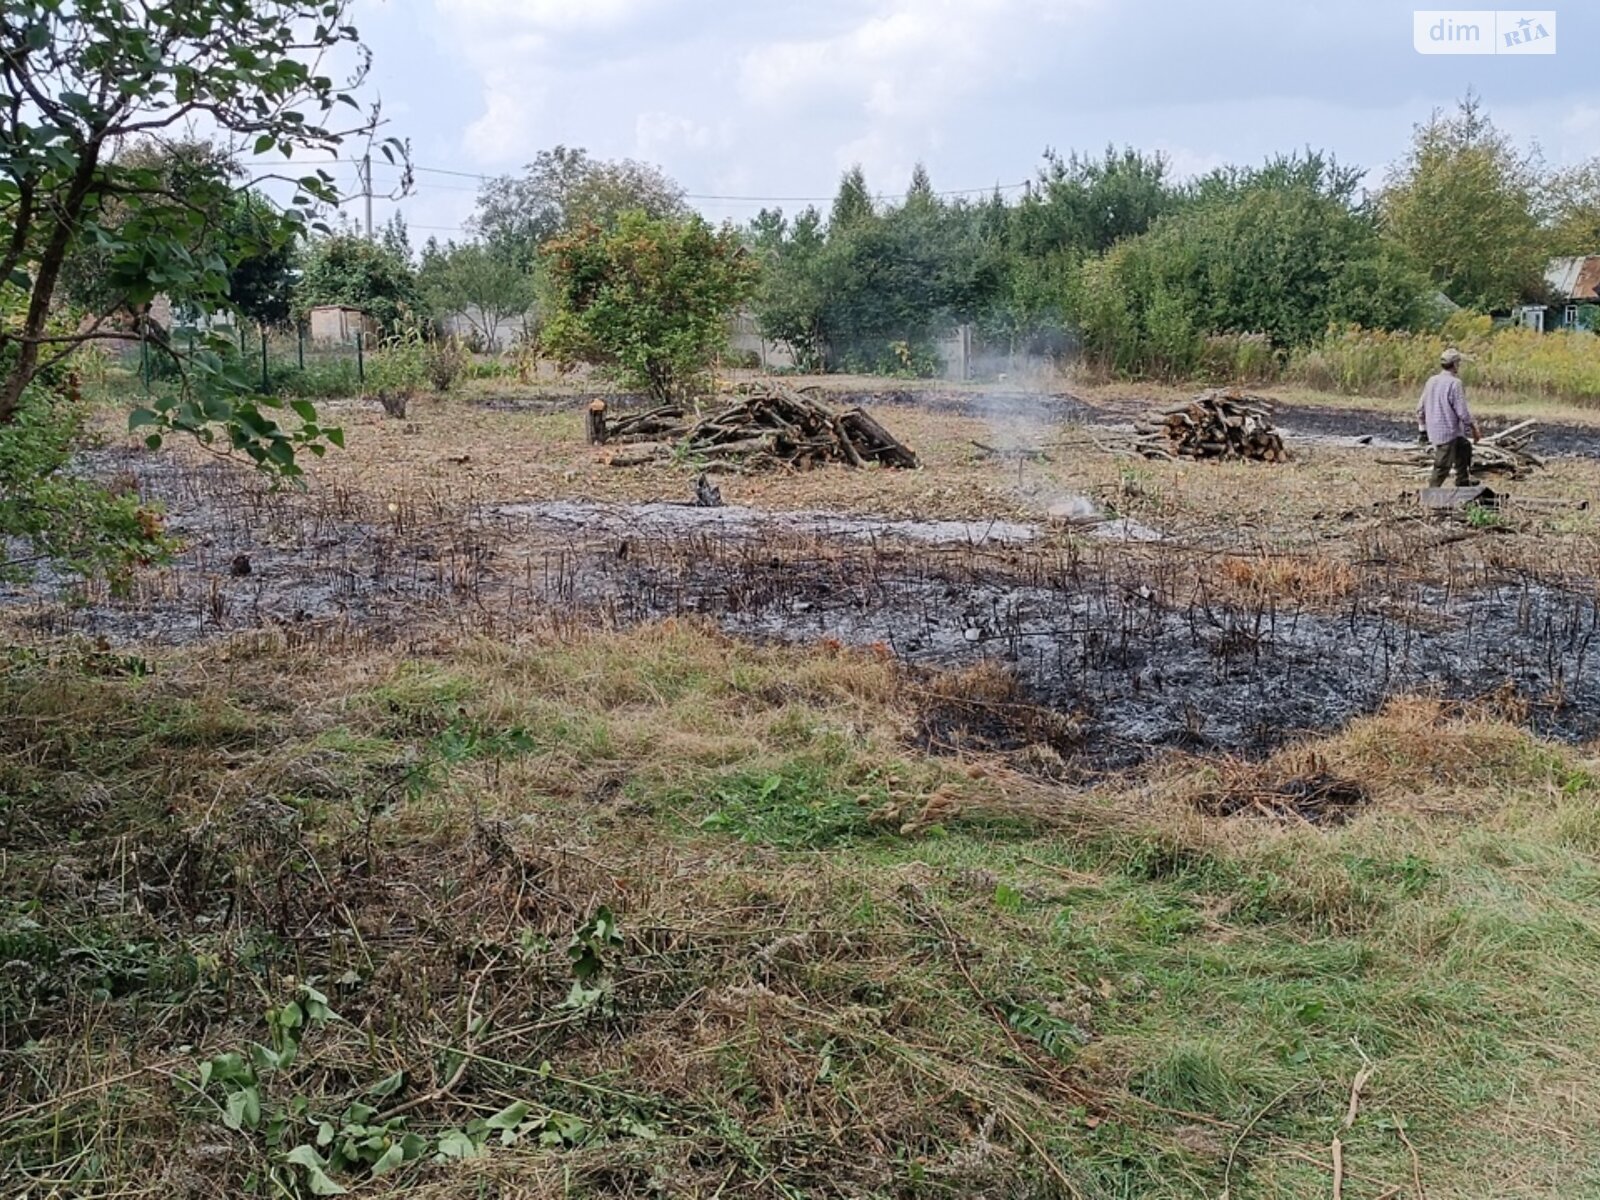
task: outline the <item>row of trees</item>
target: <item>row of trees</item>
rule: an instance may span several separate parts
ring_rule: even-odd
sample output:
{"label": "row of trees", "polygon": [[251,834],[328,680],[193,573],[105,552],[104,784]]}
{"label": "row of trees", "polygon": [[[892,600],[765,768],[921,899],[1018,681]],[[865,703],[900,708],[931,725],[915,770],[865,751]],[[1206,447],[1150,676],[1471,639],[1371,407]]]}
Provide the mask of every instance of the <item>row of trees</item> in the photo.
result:
{"label": "row of trees", "polygon": [[[952,324],[969,323],[995,355],[1074,353],[1113,373],[1182,376],[1199,368],[1212,341],[1231,337],[1257,354],[1280,356],[1320,338],[1332,325],[1407,330],[1438,320],[1450,303],[1490,313],[1544,298],[1543,269],[1551,256],[1600,250],[1600,162],[1554,174],[1510,142],[1472,96],[1417,128],[1410,153],[1371,189],[1364,173],[1311,150],[1179,182],[1159,155],[1109,148],[1102,156],[1050,155],[1022,198],[941,196],[920,166],[901,201],[880,205],[859,168],[846,173],[829,210],[764,211],[738,235],[750,262],[740,262],[728,232],[716,236],[687,211],[681,189],[649,165],[595,161],[582,151],[559,147],[540,155],[524,174],[486,183],[466,242],[427,243],[415,274],[414,307],[464,319],[487,349],[512,336],[533,339],[554,355],[617,364],[634,384],[661,392],[690,369],[677,349],[675,371],[650,357],[677,341],[703,347],[732,304],[749,303],[764,337],[788,347],[803,369],[914,372],[933,368],[935,342]],[[303,291],[386,311],[374,288],[359,296],[316,285],[309,272]],[[410,254],[402,237],[386,239],[397,274]],[[651,308],[665,294],[671,262],[673,305]],[[615,288],[597,291],[604,270],[615,271]]]}
{"label": "row of trees", "polygon": [[880,369],[926,353],[934,335],[954,323],[972,323],[986,344],[1005,353],[1072,349],[1115,372],[1181,374],[1193,369],[1208,337],[1246,334],[1279,353],[1318,339],[1332,324],[1405,330],[1437,319],[1449,302],[1488,313],[1546,299],[1543,271],[1553,255],[1600,252],[1600,161],[1563,172],[1544,172],[1536,152],[1519,151],[1470,95],[1452,112],[1438,114],[1416,130],[1410,153],[1373,190],[1363,188],[1364,174],[1314,150],[1277,158],[1257,168],[1224,168],[1189,182],[1174,182],[1161,156],[1109,149],[1101,157],[1051,155],[1021,200],[941,198],[919,168],[902,202],[875,207],[859,170],[846,175],[830,212],[762,212],[748,233],[764,269],[754,306],[764,335],[793,347],[800,363],[816,369]]}
{"label": "row of trees", "polygon": [[[229,298],[252,320],[275,325],[328,302],[360,306],[390,331],[446,318],[485,350],[533,342],[554,356],[613,365],[634,385],[665,395],[702,370],[730,306],[748,302],[764,336],[787,347],[803,369],[914,372],[933,368],[935,340],[954,323],[970,324],[995,355],[1074,353],[1113,373],[1181,376],[1195,371],[1218,337],[1248,338],[1255,352],[1280,355],[1320,338],[1331,325],[1410,330],[1439,317],[1441,294],[1464,307],[1493,312],[1542,297],[1543,267],[1551,255],[1600,249],[1600,163],[1553,175],[1513,145],[1471,97],[1417,129],[1411,152],[1374,191],[1363,189],[1364,174],[1313,150],[1178,183],[1160,156],[1110,148],[1099,157],[1050,155],[1022,198],[941,196],[919,166],[901,202],[879,205],[859,168],[846,173],[830,210],[764,211],[744,230],[715,232],[688,210],[679,186],[646,163],[597,161],[582,150],[559,147],[540,154],[524,173],[485,183],[464,241],[429,241],[416,257],[398,217],[375,242],[345,231],[236,258],[229,265]],[[184,189],[237,171],[209,146],[188,144],[166,153],[138,146],[125,156]],[[220,245],[241,240],[239,226],[271,217],[270,206],[246,189],[226,192],[213,228]],[[109,279],[100,251],[90,246],[68,264],[69,290],[85,308],[105,304]]]}

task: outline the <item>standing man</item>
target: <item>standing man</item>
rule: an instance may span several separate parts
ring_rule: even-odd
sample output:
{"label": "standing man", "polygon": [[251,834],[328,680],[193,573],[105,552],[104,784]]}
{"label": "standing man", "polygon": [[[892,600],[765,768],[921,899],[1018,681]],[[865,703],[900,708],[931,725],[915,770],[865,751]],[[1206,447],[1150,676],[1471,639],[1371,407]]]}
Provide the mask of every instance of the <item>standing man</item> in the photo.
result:
{"label": "standing man", "polygon": [[1462,356],[1458,349],[1450,348],[1441,353],[1441,371],[1425,383],[1417,411],[1418,426],[1435,453],[1430,488],[1442,487],[1453,466],[1456,487],[1469,487],[1474,443],[1480,439],[1480,429],[1470,412],[1458,373]]}

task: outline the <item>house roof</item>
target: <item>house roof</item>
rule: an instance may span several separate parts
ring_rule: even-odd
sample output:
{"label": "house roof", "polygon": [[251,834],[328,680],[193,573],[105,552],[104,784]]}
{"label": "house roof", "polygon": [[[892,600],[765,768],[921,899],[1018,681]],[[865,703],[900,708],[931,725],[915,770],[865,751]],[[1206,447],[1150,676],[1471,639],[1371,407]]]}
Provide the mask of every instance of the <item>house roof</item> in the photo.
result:
{"label": "house roof", "polygon": [[1600,255],[1552,259],[1547,267],[1545,279],[1554,295],[1564,300],[1577,300],[1592,301],[1600,297]]}

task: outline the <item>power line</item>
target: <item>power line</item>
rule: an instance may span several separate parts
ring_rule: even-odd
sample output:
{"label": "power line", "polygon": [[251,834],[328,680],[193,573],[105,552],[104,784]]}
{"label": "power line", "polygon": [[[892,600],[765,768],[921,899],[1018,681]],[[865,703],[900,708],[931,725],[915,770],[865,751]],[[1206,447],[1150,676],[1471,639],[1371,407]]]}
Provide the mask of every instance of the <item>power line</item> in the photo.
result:
{"label": "power line", "polygon": [[[831,203],[835,196],[775,196],[684,193],[684,199],[693,201],[740,203]],[[1024,189],[1029,186],[1028,180],[1019,183],[998,184],[981,187],[940,190],[931,193],[934,197],[946,198],[1011,192]],[[411,169],[416,173],[475,180],[481,184],[513,176],[486,174],[414,164]],[[477,188],[458,187],[442,184],[425,184],[431,190],[477,192]],[[359,159],[339,159],[305,163],[310,167],[327,166],[335,163],[362,164]],[[900,193],[881,192],[874,194],[873,199],[881,201],[896,198]],[[375,163],[379,167],[392,166],[398,169],[399,164]]]}

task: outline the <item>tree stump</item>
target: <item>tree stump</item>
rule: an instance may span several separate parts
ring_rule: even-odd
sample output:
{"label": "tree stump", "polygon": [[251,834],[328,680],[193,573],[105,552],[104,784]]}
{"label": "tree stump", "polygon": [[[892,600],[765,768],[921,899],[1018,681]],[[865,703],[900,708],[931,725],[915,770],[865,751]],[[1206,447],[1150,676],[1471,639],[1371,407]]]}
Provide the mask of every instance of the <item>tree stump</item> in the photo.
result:
{"label": "tree stump", "polygon": [[604,399],[596,399],[591,404],[586,415],[586,434],[588,443],[592,445],[601,445],[607,441],[606,411],[607,407]]}

